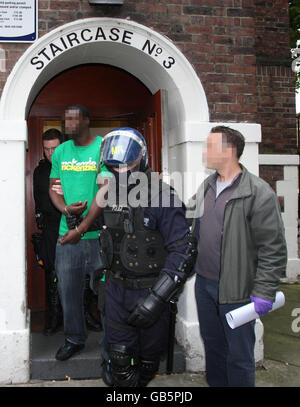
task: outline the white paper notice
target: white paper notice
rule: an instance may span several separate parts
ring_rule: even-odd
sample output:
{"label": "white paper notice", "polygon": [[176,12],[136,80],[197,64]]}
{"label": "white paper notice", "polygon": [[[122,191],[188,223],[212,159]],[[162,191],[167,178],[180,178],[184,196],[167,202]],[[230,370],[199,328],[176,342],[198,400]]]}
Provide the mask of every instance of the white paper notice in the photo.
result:
{"label": "white paper notice", "polygon": [[16,40],[23,37],[34,34],[36,30],[36,0],[25,0],[21,1],[7,0],[0,0],[0,34],[1,42],[5,42],[5,38],[8,40],[12,38]]}
{"label": "white paper notice", "polygon": [[[229,312],[225,315],[228,323],[231,328],[234,329],[255,319],[259,318],[259,315],[255,311],[254,304],[253,302],[236,309]],[[275,301],[273,304],[271,312],[281,307],[285,304],[285,297],[282,291],[277,291]]]}

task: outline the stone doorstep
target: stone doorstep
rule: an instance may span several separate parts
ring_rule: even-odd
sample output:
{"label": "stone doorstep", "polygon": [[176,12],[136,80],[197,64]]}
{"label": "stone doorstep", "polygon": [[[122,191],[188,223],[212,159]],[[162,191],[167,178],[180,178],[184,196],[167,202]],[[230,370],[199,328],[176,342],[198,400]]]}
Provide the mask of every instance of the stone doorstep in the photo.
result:
{"label": "stone doorstep", "polygon": [[[31,333],[31,380],[64,380],[69,378],[74,379],[96,379],[101,377],[101,366],[100,343],[103,336],[103,332],[90,332],[84,349],[66,361],[56,361],[55,356],[58,349],[64,342],[64,337],[63,332],[59,332],[52,336],[45,336],[40,333]],[[174,352],[174,356],[173,373],[181,373],[185,371],[185,356],[183,348],[175,343]],[[166,374],[166,359],[160,363],[160,368],[158,374]]]}

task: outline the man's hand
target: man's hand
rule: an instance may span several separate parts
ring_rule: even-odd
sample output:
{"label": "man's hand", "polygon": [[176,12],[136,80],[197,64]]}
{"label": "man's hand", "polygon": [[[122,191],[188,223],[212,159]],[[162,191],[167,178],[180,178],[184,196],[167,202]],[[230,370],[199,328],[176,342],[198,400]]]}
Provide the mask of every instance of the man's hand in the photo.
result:
{"label": "man's hand", "polygon": [[66,208],[67,213],[71,214],[72,215],[81,215],[87,208],[87,200],[83,201],[81,201],[67,205]]}
{"label": "man's hand", "polygon": [[56,179],[54,184],[51,186],[51,190],[55,192],[59,195],[63,196],[63,190],[62,188],[60,179]]}
{"label": "man's hand", "polygon": [[142,328],[147,328],[154,324],[160,317],[165,308],[168,306],[169,302],[174,296],[178,294],[183,284],[181,280],[179,280],[178,276],[172,277],[165,272],[161,272],[160,276],[152,288],[149,295],[144,300],[143,298],[138,301],[127,320],[127,324]]}
{"label": "man's hand", "polygon": [[60,240],[59,238],[59,242],[63,245],[68,243],[75,244],[79,242],[81,238],[81,236],[80,232],[76,229],[71,229],[73,230],[69,230]]}
{"label": "man's hand", "polygon": [[160,299],[152,292],[144,299],[139,299],[137,303],[128,318],[127,323],[138,328],[148,328],[156,322],[160,317],[165,308],[166,308],[167,304]]}
{"label": "man's hand", "polygon": [[254,304],[255,311],[260,317],[262,316],[266,316],[272,308],[273,302],[268,300],[263,299],[258,297],[252,296],[250,296],[251,301],[255,303]]}

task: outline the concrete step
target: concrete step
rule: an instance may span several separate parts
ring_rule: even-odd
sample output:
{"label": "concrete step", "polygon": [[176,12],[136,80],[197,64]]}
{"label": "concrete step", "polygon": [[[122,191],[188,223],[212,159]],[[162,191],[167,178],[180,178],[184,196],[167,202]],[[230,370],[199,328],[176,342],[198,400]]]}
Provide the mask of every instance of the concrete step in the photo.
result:
{"label": "concrete step", "polygon": [[[64,342],[64,336],[63,332],[58,332],[51,336],[45,336],[41,333],[31,333],[31,380],[61,380],[69,378],[74,379],[95,379],[101,377],[101,361],[100,346],[103,336],[103,332],[90,332],[84,349],[80,352],[68,360],[64,361],[56,361],[55,356],[58,349]],[[173,373],[181,373],[185,371],[185,362],[184,351],[182,347],[176,344],[174,348],[174,356]],[[166,374],[166,360],[160,362],[159,374]]]}

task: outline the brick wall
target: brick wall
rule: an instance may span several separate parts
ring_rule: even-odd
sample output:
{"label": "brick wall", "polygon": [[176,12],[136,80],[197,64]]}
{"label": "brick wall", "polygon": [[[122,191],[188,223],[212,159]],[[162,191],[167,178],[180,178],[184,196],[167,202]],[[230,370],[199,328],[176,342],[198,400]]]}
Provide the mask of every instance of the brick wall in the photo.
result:
{"label": "brick wall", "polygon": [[264,1],[260,0],[254,0],[255,12],[254,16],[255,20],[255,45],[256,55],[261,56],[270,56],[278,58],[282,57],[285,58],[290,58],[289,48],[290,50],[288,33],[289,31],[289,23],[288,0],[268,0]]}
{"label": "brick wall", "polygon": [[261,153],[286,154],[297,154],[296,125],[296,120],[294,86],[294,76],[290,67],[280,66],[257,66],[257,77],[258,109],[257,122],[262,124],[263,138],[259,148]]}
{"label": "brick wall", "polygon": [[[296,139],[295,135],[293,78],[289,65],[288,0],[159,0],[125,0],[124,6],[90,6],[87,0],[39,0],[39,37],[59,26],[78,19],[92,17],[106,17],[127,18],[148,26],[170,38],[182,51],[194,67],[204,87],[207,96],[211,121],[220,121],[255,122],[262,123],[263,135],[263,142],[260,148],[260,152],[296,152]],[[5,51],[7,61],[6,72],[0,72],[0,95],[9,72],[29,44],[0,44]]]}
{"label": "brick wall", "polygon": [[[216,121],[255,121],[257,109],[255,71],[254,38],[255,30],[253,18],[254,14],[253,0],[126,0],[123,6],[90,6],[87,0],[66,0],[62,1],[48,0],[39,0],[39,33],[40,37],[54,28],[77,19],[92,17],[110,17],[127,18],[148,26],[161,33],[168,36],[182,51],[194,67],[202,82],[208,98],[211,120]],[[1,91],[6,77],[19,57],[29,45],[23,44],[1,44],[6,51],[7,65],[7,72],[2,75],[0,86]]]}
{"label": "brick wall", "polygon": [[290,53],[289,30],[288,0],[281,0],[267,1],[255,0],[255,51],[257,58],[257,68],[256,72],[257,80],[257,91],[258,101],[257,122],[262,124],[263,141],[260,145],[260,153],[287,154],[297,154],[296,125],[295,96],[294,89],[294,74],[291,69]]}

